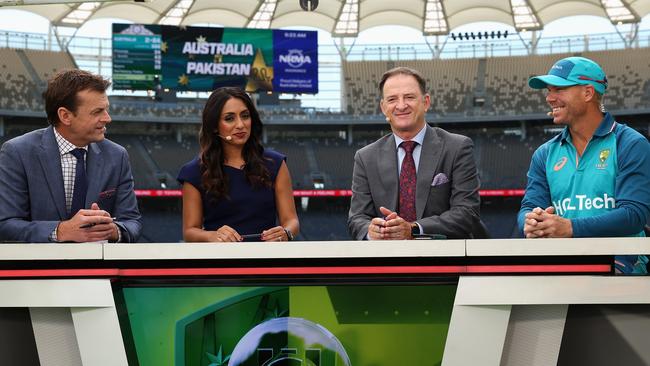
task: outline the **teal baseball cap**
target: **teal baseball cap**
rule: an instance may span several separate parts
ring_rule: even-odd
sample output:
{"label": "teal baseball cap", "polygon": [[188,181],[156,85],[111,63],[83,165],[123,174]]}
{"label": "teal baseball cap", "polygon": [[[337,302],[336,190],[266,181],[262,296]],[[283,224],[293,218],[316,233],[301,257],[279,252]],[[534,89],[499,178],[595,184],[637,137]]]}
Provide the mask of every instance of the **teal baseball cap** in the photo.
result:
{"label": "teal baseball cap", "polygon": [[544,89],[549,85],[559,87],[566,87],[576,85],[593,85],[594,89],[601,95],[605,94],[608,84],[606,76],[601,67],[595,62],[589,59],[582,57],[568,57],[558,61],[552,66],[547,75],[536,76],[532,77],[528,80],[528,84],[531,88],[538,89]]}

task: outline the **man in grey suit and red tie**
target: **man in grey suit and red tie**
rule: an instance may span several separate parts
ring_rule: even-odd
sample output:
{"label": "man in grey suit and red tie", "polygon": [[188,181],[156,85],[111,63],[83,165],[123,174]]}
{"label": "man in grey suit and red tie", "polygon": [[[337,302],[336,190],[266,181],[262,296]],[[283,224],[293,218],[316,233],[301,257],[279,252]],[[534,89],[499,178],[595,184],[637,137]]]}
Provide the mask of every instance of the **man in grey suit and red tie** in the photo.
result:
{"label": "man in grey suit and red tie", "polygon": [[385,72],[379,84],[382,97],[380,104],[381,109],[391,127],[392,133],[357,151],[355,158],[352,185],[352,196],[348,222],[349,232],[354,239],[387,240],[411,239],[420,234],[437,234],[452,238],[471,238],[475,227],[481,226],[479,216],[479,184],[476,165],[473,156],[473,142],[467,137],[450,133],[438,128],[428,126],[424,118],[430,104],[430,96],[426,91],[424,79],[415,69],[398,67]]}
{"label": "man in grey suit and red tie", "polygon": [[3,144],[0,152],[0,240],[22,242],[90,242],[95,241],[136,242],[141,232],[141,217],[137,207],[132,174],[126,149],[104,138],[106,125],[112,121],[108,113],[109,102],[105,91],[111,83],[97,75],[81,70],[65,70],[55,75],[48,83],[44,96],[49,127],[33,131],[10,140]]}

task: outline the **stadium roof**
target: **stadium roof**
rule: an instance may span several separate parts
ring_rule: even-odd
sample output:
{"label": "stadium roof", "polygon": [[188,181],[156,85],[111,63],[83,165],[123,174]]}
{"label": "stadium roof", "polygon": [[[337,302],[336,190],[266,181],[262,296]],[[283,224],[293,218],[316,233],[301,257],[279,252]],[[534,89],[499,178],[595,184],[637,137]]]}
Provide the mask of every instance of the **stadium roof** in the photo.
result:
{"label": "stadium roof", "polygon": [[[519,30],[541,29],[550,22],[560,18],[576,15],[592,15],[607,18],[614,24],[641,22],[641,18],[650,13],[650,1],[646,0],[400,0],[194,0],[123,0],[88,2],[69,0],[0,0],[0,5],[15,5],[6,8],[25,10],[45,17],[55,26],[79,27],[89,20],[101,18],[122,18],[137,23],[152,24],[189,25],[211,23],[230,27],[279,28],[291,26],[309,26],[325,30],[336,36],[355,37],[360,31],[382,25],[402,25],[420,30],[425,35],[448,34],[452,29],[465,24],[482,21],[490,21],[508,24]],[[302,9],[301,4],[307,7],[317,5],[315,10],[307,11]]]}

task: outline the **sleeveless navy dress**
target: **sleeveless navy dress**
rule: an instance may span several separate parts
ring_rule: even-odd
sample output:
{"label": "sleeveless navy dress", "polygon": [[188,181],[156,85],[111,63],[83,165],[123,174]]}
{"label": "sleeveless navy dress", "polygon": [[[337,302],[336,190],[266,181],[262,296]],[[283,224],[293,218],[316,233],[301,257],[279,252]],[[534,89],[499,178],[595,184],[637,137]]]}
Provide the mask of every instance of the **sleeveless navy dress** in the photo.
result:
{"label": "sleeveless navy dress", "polygon": [[[203,212],[203,225],[205,230],[216,230],[225,225],[230,226],[241,235],[254,234],[260,234],[264,230],[277,226],[277,212],[274,189],[273,187],[253,187],[247,181],[243,170],[224,165],[224,173],[229,177],[229,186],[228,197],[223,197],[217,201],[207,197],[201,183],[199,159],[198,156],[182,167],[176,179],[182,184],[187,182],[195,187],[201,193]],[[272,150],[264,150],[263,156],[274,186],[282,162],[286,160],[286,156]]]}

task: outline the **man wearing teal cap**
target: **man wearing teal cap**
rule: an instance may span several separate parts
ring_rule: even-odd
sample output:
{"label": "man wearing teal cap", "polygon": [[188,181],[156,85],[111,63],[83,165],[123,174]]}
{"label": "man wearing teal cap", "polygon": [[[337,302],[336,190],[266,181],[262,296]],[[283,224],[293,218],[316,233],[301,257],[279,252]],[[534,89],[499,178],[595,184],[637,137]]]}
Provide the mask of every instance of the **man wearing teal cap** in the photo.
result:
{"label": "man wearing teal cap", "polygon": [[[602,101],[608,85],[606,75],[598,64],[591,60],[581,57],[568,57],[556,62],[546,75],[531,77],[528,82],[530,87],[536,89],[547,89],[546,101],[552,110],[553,123],[566,126],[562,132],[538,148],[533,155],[528,175],[528,181],[518,218],[519,226],[526,238],[569,237],[645,236],[643,228],[650,215],[650,144],[646,138],[633,129],[616,122],[610,113],[605,112]],[[645,274],[648,259],[645,255],[616,256],[616,271],[622,273]]]}

